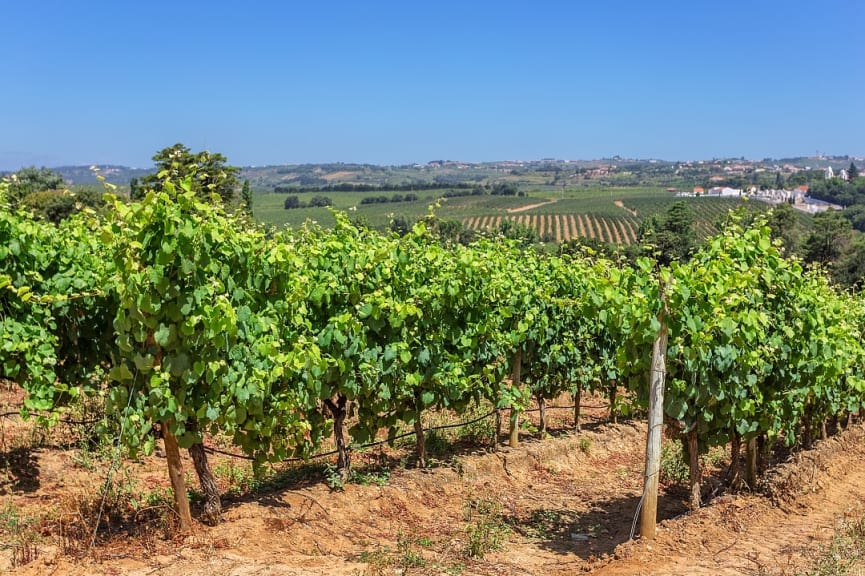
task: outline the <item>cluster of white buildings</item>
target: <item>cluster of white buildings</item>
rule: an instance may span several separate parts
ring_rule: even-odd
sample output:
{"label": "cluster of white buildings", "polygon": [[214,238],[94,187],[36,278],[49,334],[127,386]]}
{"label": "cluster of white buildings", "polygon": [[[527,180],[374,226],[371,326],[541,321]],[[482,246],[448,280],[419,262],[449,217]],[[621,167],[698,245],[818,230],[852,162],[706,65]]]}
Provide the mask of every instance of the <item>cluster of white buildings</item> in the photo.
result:
{"label": "cluster of white buildings", "polygon": [[741,189],[726,187],[713,187],[706,190],[701,187],[695,187],[692,192],[679,192],[676,196],[702,197],[748,198],[773,204],[788,203],[796,210],[812,214],[829,210],[842,210],[842,206],[812,198],[807,195],[808,186],[800,186],[791,190],[781,189],[773,189],[761,190],[754,186],[747,189]]}
{"label": "cluster of white buildings", "polygon": [[[828,166],[824,172],[824,178],[828,180],[836,177],[836,175],[832,167]],[[839,178],[845,181],[849,181],[850,177],[846,169],[842,169],[838,172],[837,177]]]}

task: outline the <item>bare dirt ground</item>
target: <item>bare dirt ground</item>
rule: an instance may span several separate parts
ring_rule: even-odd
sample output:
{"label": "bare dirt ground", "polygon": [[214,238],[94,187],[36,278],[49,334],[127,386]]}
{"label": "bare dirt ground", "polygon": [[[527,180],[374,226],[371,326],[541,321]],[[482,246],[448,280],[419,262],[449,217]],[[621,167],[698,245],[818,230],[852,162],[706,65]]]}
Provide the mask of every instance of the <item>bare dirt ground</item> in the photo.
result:
{"label": "bare dirt ground", "polygon": [[[95,548],[89,549],[94,512],[110,464],[62,444],[62,424],[46,442],[34,442],[32,426],[15,418],[0,419],[0,572],[18,575],[160,574],[214,576],[428,574],[503,575],[556,575],[588,573],[610,576],[661,574],[789,574],[832,534],[840,516],[860,511],[865,498],[865,478],[855,472],[865,465],[865,427],[857,425],[772,470],[764,494],[717,497],[697,513],[686,513],[683,487],[670,483],[663,488],[659,503],[662,525],[654,542],[628,541],[641,490],[645,428],[641,421],[615,425],[602,422],[603,411],[595,410],[580,433],[566,431],[565,413],[552,421],[554,436],[539,441],[528,436],[518,448],[502,448],[497,452],[459,442],[444,452],[437,468],[414,470],[407,450],[395,449],[354,454],[356,468],[375,472],[336,491],[328,486],[321,466],[298,466],[287,470],[286,480],[274,486],[236,489],[247,480],[244,464],[224,457],[211,458],[225,491],[223,521],[216,527],[197,526],[191,535],[179,535],[167,517],[165,500],[141,507],[133,514],[115,509],[102,521]],[[163,460],[154,456],[125,464],[113,474],[114,485],[132,487],[124,498],[164,493],[168,483]],[[706,479],[708,489],[717,484],[720,465]],[[21,399],[6,394],[0,413]],[[32,519],[26,531],[16,528],[15,519]]]}
{"label": "bare dirt ground", "polygon": [[528,205],[512,208],[505,209],[507,213],[516,213],[523,212],[537,208],[547,205],[555,203],[559,200],[556,199],[553,199],[542,202]]}

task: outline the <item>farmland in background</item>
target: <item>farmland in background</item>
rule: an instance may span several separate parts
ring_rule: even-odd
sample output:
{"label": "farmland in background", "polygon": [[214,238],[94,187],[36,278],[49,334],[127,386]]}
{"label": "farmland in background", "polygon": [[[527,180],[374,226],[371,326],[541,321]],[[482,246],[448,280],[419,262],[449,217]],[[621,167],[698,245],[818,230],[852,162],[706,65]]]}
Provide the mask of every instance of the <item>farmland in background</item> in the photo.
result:
{"label": "farmland in background", "polygon": [[[371,196],[390,196],[406,192],[355,192],[297,193],[300,202],[306,204],[313,196],[324,195],[332,200],[334,208],[348,212],[351,218],[377,228],[386,228],[394,218],[400,217],[413,222],[428,214],[430,206],[436,204],[435,212],[440,218],[459,221],[465,228],[477,231],[497,228],[503,221],[510,220],[533,228],[544,241],[558,243],[581,237],[596,239],[615,244],[630,245],[636,241],[640,223],[644,218],[666,212],[673,203],[684,199],[692,209],[695,217],[695,228],[700,236],[711,235],[730,210],[741,207],[753,211],[766,211],[770,206],[764,203],[733,198],[680,198],[662,188],[644,187],[598,187],[557,190],[528,191],[526,196],[467,196],[443,198],[448,189],[418,191],[415,201],[377,204],[362,204],[363,198]],[[310,220],[329,227],[335,222],[328,208],[284,209],[286,194],[270,193],[257,195],[255,199],[255,217],[272,225],[297,227]]]}

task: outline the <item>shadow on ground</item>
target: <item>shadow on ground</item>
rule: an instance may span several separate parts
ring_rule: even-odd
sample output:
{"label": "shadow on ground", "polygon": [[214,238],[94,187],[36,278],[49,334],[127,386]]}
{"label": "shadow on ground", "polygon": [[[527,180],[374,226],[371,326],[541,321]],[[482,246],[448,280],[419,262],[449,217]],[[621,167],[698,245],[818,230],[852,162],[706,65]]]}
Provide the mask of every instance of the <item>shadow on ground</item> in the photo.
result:
{"label": "shadow on ground", "polygon": [[[526,537],[537,541],[538,547],[563,555],[575,554],[585,559],[611,553],[619,545],[629,540],[640,500],[638,495],[593,502],[588,510],[578,512],[562,508],[537,508],[526,517],[512,517],[508,519],[514,530]],[[658,503],[658,522],[684,514],[688,509],[680,496],[660,495]],[[639,531],[637,517],[636,534]]]}
{"label": "shadow on ground", "polygon": [[38,460],[34,449],[27,447],[18,447],[5,452],[0,452],[0,494],[5,494],[11,492],[21,492],[32,493],[40,488],[40,472]]}

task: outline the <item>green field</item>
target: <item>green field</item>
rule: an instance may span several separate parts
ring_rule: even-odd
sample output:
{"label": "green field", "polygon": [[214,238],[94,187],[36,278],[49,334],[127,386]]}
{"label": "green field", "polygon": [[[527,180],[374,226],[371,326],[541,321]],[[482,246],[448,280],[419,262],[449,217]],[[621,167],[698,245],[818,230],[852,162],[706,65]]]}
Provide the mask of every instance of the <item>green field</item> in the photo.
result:
{"label": "green field", "polygon": [[[426,215],[431,205],[436,204],[435,212],[440,218],[459,221],[468,229],[478,230],[492,228],[509,219],[534,228],[545,241],[561,242],[582,236],[625,245],[634,243],[641,220],[655,214],[662,214],[675,202],[684,200],[692,207],[695,217],[695,227],[701,236],[712,234],[729,211],[740,207],[756,211],[765,211],[770,206],[760,202],[726,198],[682,198],[658,187],[602,187],[598,186],[558,190],[532,190],[522,197],[508,196],[469,196],[443,198],[446,189],[417,192],[419,199],[412,202],[373,204],[361,204],[362,198],[372,196],[390,196],[405,192],[332,192],[320,194],[309,192],[297,194],[301,202],[306,203],[315,195],[325,195],[333,201],[335,208],[347,212],[352,218],[378,228],[386,228],[393,218],[400,217],[413,221]],[[302,208],[285,210],[284,205],[286,194],[267,193],[255,195],[255,217],[268,224],[297,227],[309,220],[331,227],[335,220],[328,208]]]}

